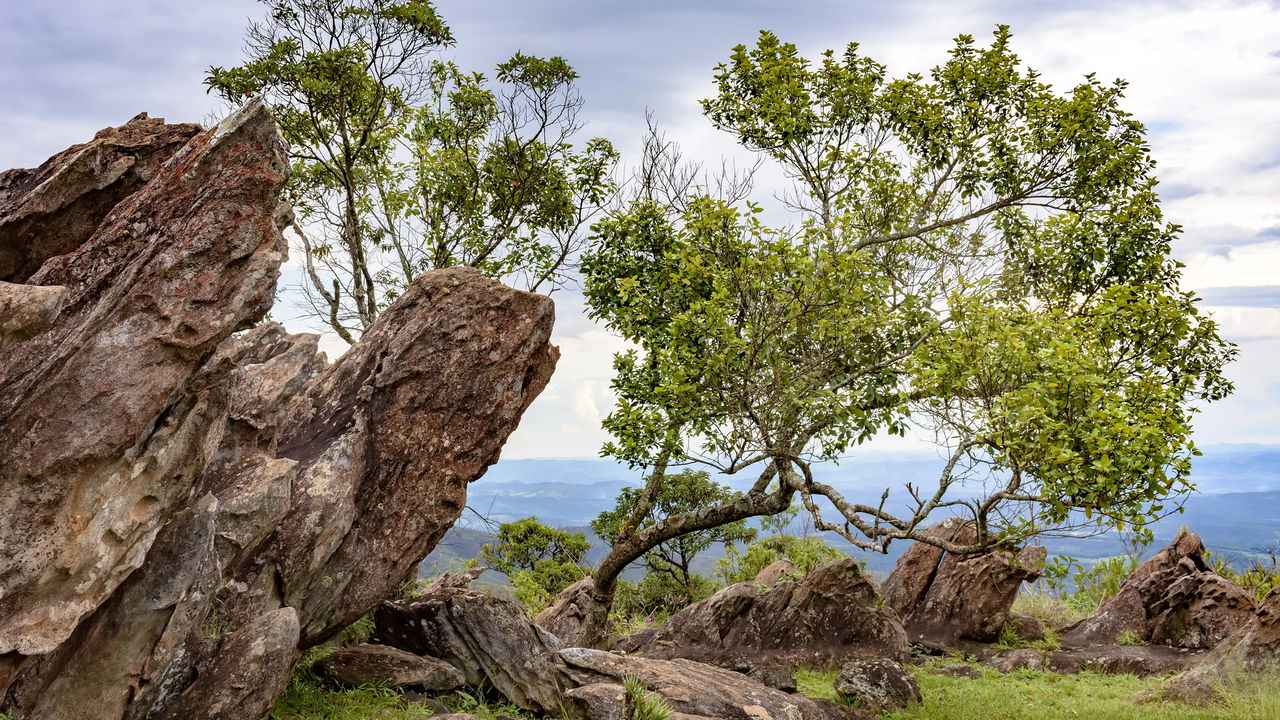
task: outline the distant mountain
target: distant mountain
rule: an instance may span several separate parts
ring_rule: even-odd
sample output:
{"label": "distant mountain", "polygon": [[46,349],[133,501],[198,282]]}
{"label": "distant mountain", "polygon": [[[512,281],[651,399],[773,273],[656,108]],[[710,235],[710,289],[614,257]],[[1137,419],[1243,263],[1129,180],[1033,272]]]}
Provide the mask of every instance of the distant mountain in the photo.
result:
{"label": "distant mountain", "polygon": [[[449,558],[478,557],[479,547],[491,539],[490,529],[503,522],[534,515],[550,525],[589,532],[589,522],[603,511],[612,507],[621,488],[638,482],[642,474],[608,460],[586,459],[528,459],[501,461],[469,488],[468,511],[429,560],[447,569]],[[1280,543],[1280,445],[1216,445],[1203,448],[1204,456],[1195,459],[1192,478],[1201,491],[1187,499],[1183,514],[1174,515],[1154,526],[1158,547],[1168,543],[1183,524],[1199,533],[1210,548],[1229,557],[1242,557]],[[908,481],[927,489],[934,481],[943,460],[931,452],[867,452],[839,463],[818,468],[824,479],[852,500],[877,500],[883,487],[900,488]],[[1117,537],[1107,536],[1046,538],[1044,542],[1051,552],[1088,560],[1119,554],[1123,549]],[[867,560],[870,570],[887,573],[907,544],[893,544],[889,556],[859,552],[833,533],[827,541]],[[701,572],[712,573],[718,554],[709,554],[697,563]],[[588,559],[594,563],[606,550],[597,540]]]}

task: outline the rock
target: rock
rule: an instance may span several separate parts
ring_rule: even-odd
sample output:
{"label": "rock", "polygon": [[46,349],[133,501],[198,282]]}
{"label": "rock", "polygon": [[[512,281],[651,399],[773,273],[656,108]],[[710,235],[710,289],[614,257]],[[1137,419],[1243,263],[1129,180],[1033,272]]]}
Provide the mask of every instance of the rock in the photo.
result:
{"label": "rock", "polygon": [[340,650],[324,658],[318,665],[325,674],[338,685],[353,687],[369,684],[394,687],[403,686],[414,686],[430,691],[446,691],[465,685],[465,678],[457,669],[442,660],[417,655],[394,648],[380,645],[362,645]]}
{"label": "rock", "polygon": [[445,572],[423,588],[419,595],[429,595],[445,589],[468,589],[472,583],[488,569],[480,566],[457,572]]}
{"label": "rock", "polygon": [[1064,674],[1080,672],[1084,670],[1112,674],[1129,674],[1145,677],[1170,674],[1186,669],[1197,661],[1199,652],[1162,646],[1139,646],[1105,645],[1085,648],[1069,648],[1051,653],[1048,659],[1048,669]]}
{"label": "rock", "polygon": [[[900,614],[909,641],[934,650],[960,649],[966,641],[984,643],[995,642],[1010,615],[1010,609],[1022,583],[1038,579],[1047,550],[1040,546],[1027,546],[1015,553],[1003,550],[958,557],[926,543],[916,542],[910,546],[881,585],[884,602]],[[951,518],[929,529],[929,535],[963,544],[975,542],[974,526],[957,518]]]}
{"label": "rock", "polygon": [[766,665],[751,668],[746,674],[752,679],[766,686],[789,693],[797,692],[796,671],[794,667],[786,665]]}
{"label": "rock", "polygon": [[413,653],[441,659],[461,671],[468,685],[479,686],[487,683],[516,705],[539,712],[559,712],[559,701],[570,684],[557,653],[564,645],[554,636],[533,624],[523,606],[518,603],[483,593],[455,588],[445,588],[431,594],[405,600],[383,602],[376,611],[374,641]]}
{"label": "rock", "polygon": [[1202,657],[1201,662],[1189,670],[1169,679],[1154,696],[1163,699],[1175,699],[1187,702],[1206,702],[1219,696],[1219,689],[1234,675],[1244,673],[1274,673],[1280,671],[1280,588],[1275,588],[1258,604],[1254,617],[1235,633]]}
{"label": "rock", "polygon": [[938,669],[936,673],[940,675],[970,679],[979,679],[983,677],[983,672],[979,669],[971,665],[963,664],[953,664]]}
{"label": "rock", "polygon": [[594,587],[593,579],[589,577],[573,583],[558,594],[553,604],[538,614],[534,621],[540,627],[558,637],[567,646],[581,645],[586,617],[592,602],[591,597]]}
{"label": "rock", "polygon": [[299,627],[295,610],[287,607],[265,614],[225,638],[212,665],[192,682],[183,692],[156,714],[150,715],[155,720],[187,720],[191,718],[265,718],[286,685],[290,669],[298,656],[297,647]]}
{"label": "rock", "polygon": [[692,659],[728,667],[741,663],[753,666],[776,665],[831,667],[855,659],[888,658],[904,661],[908,655],[904,633],[894,612],[882,604],[873,583],[864,575],[855,559],[848,557],[816,569],[801,580],[764,587],[754,582],[735,584],[675,614],[663,627],[624,639],[619,647],[629,652],[643,652],[647,657]]}
{"label": "rock", "polygon": [[1046,639],[1046,629],[1044,623],[1037,618],[1019,614],[1010,614],[1009,619],[1006,624],[1020,639],[1029,642],[1039,642]]}
{"label": "rock", "polygon": [[801,578],[804,574],[797,565],[786,559],[780,559],[761,570],[755,578],[755,582],[769,587],[786,578]]}
{"label": "rock", "polygon": [[1122,585],[1118,593],[1103,603],[1095,614],[1066,628],[1062,637],[1065,645],[1078,647],[1113,644],[1122,633],[1131,633],[1148,643],[1195,649],[1209,649],[1246,624],[1254,613],[1254,602],[1245,590],[1212,572],[1204,561],[1205,549],[1198,535],[1184,530],[1174,541],[1136,569]]}
{"label": "rock", "polygon": [[155,178],[167,161],[203,130],[198,124],[168,124],[143,112],[122,126],[100,130],[92,141],[68,148],[34,169],[15,169],[0,173],[0,281],[24,284],[49,258],[70,253],[90,239],[108,213]]}
{"label": "rock", "polygon": [[288,171],[283,144],[264,105],[255,100],[209,131],[141,117],[54,157],[39,169],[0,174],[0,327],[6,347],[0,355],[0,557],[0,713],[34,720],[82,717],[87,706],[101,719],[260,717],[284,685],[297,650],[325,641],[389,596],[455,520],[465,504],[466,485],[484,473],[554,368],[557,353],[549,343],[554,310],[546,297],[514,291],[467,268],[430,272],[413,281],[343,358],[328,366],[312,335],[291,335],[275,324],[257,325],[272,303],[292,211],[277,198]]}
{"label": "rock", "polygon": [[1015,649],[998,653],[984,662],[1001,673],[1007,673],[1022,669],[1043,670],[1046,664],[1046,658],[1042,652],[1030,649]]}
{"label": "rock", "polygon": [[922,701],[921,691],[913,675],[899,663],[885,659],[875,659],[849,663],[842,666],[834,685],[838,694],[858,707],[878,712],[903,709]]}
{"label": "rock", "polygon": [[589,684],[569,690],[565,694],[568,701],[568,716],[577,720],[631,720],[631,706],[624,687],[620,684],[602,683]]}
{"label": "rock", "polygon": [[650,691],[662,697],[676,712],[676,716],[687,715],[715,718],[733,718],[768,717],[778,720],[871,720],[876,716],[869,711],[850,708],[830,701],[821,701],[782,692],[757,683],[738,673],[685,659],[665,660],[623,655],[585,648],[567,648],[559,653],[574,684],[580,688],[600,684],[620,686],[624,676],[634,676]]}

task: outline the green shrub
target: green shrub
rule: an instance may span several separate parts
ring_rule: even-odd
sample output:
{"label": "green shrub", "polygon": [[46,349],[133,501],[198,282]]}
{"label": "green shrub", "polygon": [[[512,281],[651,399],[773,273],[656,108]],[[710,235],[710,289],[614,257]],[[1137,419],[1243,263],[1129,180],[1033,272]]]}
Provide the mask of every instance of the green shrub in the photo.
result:
{"label": "green shrub", "polygon": [[1116,644],[1120,645],[1139,646],[1147,644],[1140,634],[1132,630],[1127,630],[1118,634],[1115,639]]}
{"label": "green shrub", "polygon": [[815,568],[843,558],[846,554],[826,543],[821,537],[815,536],[800,537],[787,535],[774,535],[749,544],[745,553],[740,553],[734,546],[730,546],[725,557],[717,562],[718,572],[726,584],[752,581],[761,570],[781,559],[787,559],[806,574]]}
{"label": "green shrub", "polygon": [[629,720],[669,720],[675,712],[672,708],[663,698],[649,691],[637,677],[631,676],[623,676],[623,682],[630,709]]}

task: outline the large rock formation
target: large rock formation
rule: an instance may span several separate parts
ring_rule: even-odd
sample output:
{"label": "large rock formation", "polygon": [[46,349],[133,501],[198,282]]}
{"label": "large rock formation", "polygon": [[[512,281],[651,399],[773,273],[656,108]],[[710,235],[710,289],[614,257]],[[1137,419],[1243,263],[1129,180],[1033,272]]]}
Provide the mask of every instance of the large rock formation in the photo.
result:
{"label": "large rock formation", "polygon": [[1062,638],[1065,644],[1079,646],[1113,643],[1121,633],[1133,633],[1145,642],[1192,649],[1210,649],[1248,623],[1254,615],[1255,605],[1247,591],[1213,572],[1204,560],[1205,549],[1199,535],[1184,530],[1166,547],[1136,569],[1123,584],[1117,594],[1104,602],[1095,614],[1067,628]]}
{"label": "large rock formation", "polygon": [[855,558],[846,558],[818,568],[800,580],[782,580],[770,588],[752,582],[735,584],[673,615],[663,627],[638,633],[622,641],[622,649],[656,658],[686,658],[730,667],[780,664],[835,667],[849,660],[879,658],[906,660],[907,653],[906,637],[895,613],[882,603],[873,583],[862,572]]}
{"label": "large rock formation", "polygon": [[[915,542],[900,558],[880,587],[885,603],[901,615],[909,641],[937,650],[958,648],[968,642],[986,643],[997,640],[1004,625],[1010,618],[1010,610],[1022,583],[1039,578],[1047,550],[1040,546],[1027,546],[1016,552],[1000,550],[974,555],[953,555],[927,543]],[[952,517],[927,531],[931,535],[961,544],[972,543],[977,539],[973,525]]]}
{"label": "large rock formation", "polygon": [[1280,670],[1280,588],[1275,588],[1259,603],[1255,614],[1248,622],[1204,657],[1201,663],[1186,672],[1169,679],[1157,694],[1164,697],[1196,702],[1214,699],[1234,675],[1245,673],[1275,673]]}
{"label": "large rock formation", "polygon": [[466,484],[482,474],[554,369],[556,353],[549,340],[554,308],[546,297],[513,291],[466,268],[429,273],[416,280],[339,362],[327,367],[312,335],[290,335],[277,325],[256,326],[270,307],[286,248],[280,232],[292,215],[277,199],[288,172],[283,145],[266,108],[255,101],[210,131],[141,116],[52,158],[39,168],[0,174],[0,305],[5,311],[0,348],[0,558],[0,710],[19,718],[79,718],[91,706],[96,718],[261,717],[275,698],[299,649],[326,640],[389,594],[453,523],[465,503]]}

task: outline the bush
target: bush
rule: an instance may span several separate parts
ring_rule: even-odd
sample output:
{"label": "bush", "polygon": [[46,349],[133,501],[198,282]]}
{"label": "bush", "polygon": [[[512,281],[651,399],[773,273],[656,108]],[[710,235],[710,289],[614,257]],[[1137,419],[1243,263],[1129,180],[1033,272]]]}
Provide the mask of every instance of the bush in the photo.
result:
{"label": "bush", "polygon": [[1136,568],[1138,563],[1130,556],[1116,556],[1098,560],[1090,567],[1079,567],[1073,576],[1076,589],[1067,599],[1067,604],[1074,609],[1086,615],[1090,615],[1097,611],[1101,604],[1118,593],[1121,586]]}
{"label": "bush", "polygon": [[787,535],[774,535],[749,544],[745,553],[739,553],[734,546],[729,547],[725,558],[717,562],[718,571],[726,584],[752,581],[764,568],[781,559],[788,559],[806,574],[815,568],[843,558],[846,554],[826,543],[820,536],[799,537]]}
{"label": "bush", "polygon": [[691,575],[689,587],[685,587],[669,575],[650,572],[638,583],[619,582],[614,601],[614,610],[623,617],[668,615],[709,597],[721,587],[714,580],[698,575]]}

